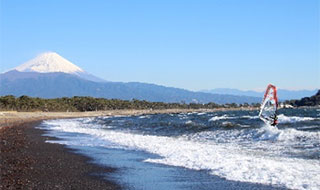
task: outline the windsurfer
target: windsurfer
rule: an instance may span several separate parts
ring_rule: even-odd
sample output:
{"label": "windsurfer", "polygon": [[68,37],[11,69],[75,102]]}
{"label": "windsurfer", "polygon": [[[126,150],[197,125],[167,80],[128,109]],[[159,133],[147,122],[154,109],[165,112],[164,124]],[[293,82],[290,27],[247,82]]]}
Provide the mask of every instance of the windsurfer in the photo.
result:
{"label": "windsurfer", "polygon": [[273,123],[272,121],[271,126],[276,126],[278,123],[278,118],[276,113],[273,118]]}
{"label": "windsurfer", "polygon": [[263,102],[262,100],[261,108],[259,114],[260,119],[264,121],[267,124],[272,126],[276,126],[278,123],[277,112],[278,104],[277,91],[275,86],[270,84],[269,84],[264,95]]}

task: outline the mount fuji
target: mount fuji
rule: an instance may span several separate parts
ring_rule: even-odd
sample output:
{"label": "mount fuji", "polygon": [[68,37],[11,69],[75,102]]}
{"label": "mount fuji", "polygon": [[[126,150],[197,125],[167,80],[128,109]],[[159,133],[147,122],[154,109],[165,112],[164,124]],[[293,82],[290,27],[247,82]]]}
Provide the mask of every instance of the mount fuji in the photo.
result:
{"label": "mount fuji", "polygon": [[54,52],[48,52],[42,54],[31,60],[15,68],[14,69],[21,72],[38,72],[42,73],[59,72],[69,73],[73,74],[82,73],[85,71],[73,64],[69,61]]}
{"label": "mount fuji", "polygon": [[19,66],[12,69],[12,71],[17,70],[15,71],[24,72],[46,73],[60,73],[58,72],[64,73],[71,74],[87,80],[98,82],[106,82],[106,81],[88,73],[79,67],[75,65],[55,52],[48,52],[41,54],[35,58]]}
{"label": "mount fuji", "polygon": [[133,82],[126,83],[120,82],[114,82],[106,81],[88,73],[82,69],[56,53],[52,52],[48,52],[42,54],[31,60],[0,75],[0,96],[9,95],[19,96],[26,95],[35,97],[50,98],[80,96],[87,96],[130,100],[133,99],[145,100],[155,102],[184,102],[188,103],[192,102],[203,103],[213,102],[221,104],[224,103],[254,103],[262,101],[258,97],[243,96],[213,94],[202,92],[197,92],[176,88],[168,87],[152,84]]}

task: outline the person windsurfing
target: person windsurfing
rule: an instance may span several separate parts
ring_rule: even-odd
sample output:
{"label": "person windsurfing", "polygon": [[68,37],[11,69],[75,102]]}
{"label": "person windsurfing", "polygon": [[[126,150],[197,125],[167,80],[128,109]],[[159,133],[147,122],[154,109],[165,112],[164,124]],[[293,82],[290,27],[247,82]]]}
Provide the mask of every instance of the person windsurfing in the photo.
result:
{"label": "person windsurfing", "polygon": [[271,122],[272,120],[271,125],[272,126],[276,126],[278,123],[277,110],[276,112],[272,118]]}
{"label": "person windsurfing", "polygon": [[264,95],[259,114],[260,119],[266,123],[267,124],[272,126],[276,126],[278,123],[277,111],[278,107],[278,102],[277,91],[275,86],[271,84],[269,84]]}

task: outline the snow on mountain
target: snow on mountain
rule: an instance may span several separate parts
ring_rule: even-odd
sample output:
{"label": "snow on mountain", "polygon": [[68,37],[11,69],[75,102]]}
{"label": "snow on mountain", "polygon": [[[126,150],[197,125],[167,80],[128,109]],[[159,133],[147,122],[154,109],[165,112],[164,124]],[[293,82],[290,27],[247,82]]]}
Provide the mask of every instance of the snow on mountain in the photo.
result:
{"label": "snow on mountain", "polygon": [[41,54],[33,59],[19,66],[12,69],[11,71],[27,72],[27,73],[31,72],[40,73],[55,73],[60,72],[75,75],[83,79],[96,82],[106,82],[106,81],[93,75],[89,73],[88,73],[79,67],[75,65],[55,52],[47,52]]}
{"label": "snow on mountain", "polygon": [[83,70],[66,59],[54,52],[48,52],[42,54],[31,60],[13,69],[22,72],[37,72],[44,73],[57,72],[61,72],[73,74],[85,72]]}

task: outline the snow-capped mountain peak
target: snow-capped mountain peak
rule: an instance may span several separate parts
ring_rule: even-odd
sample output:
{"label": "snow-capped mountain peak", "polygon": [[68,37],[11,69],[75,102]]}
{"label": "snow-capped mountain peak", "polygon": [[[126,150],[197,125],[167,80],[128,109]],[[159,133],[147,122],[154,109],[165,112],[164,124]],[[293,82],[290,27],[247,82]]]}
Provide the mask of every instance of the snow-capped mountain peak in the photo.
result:
{"label": "snow-capped mountain peak", "polygon": [[13,69],[22,72],[37,72],[44,73],[57,72],[61,72],[73,74],[82,73],[85,71],[83,70],[69,61],[58,54],[54,52],[48,52],[41,54],[35,58]]}

